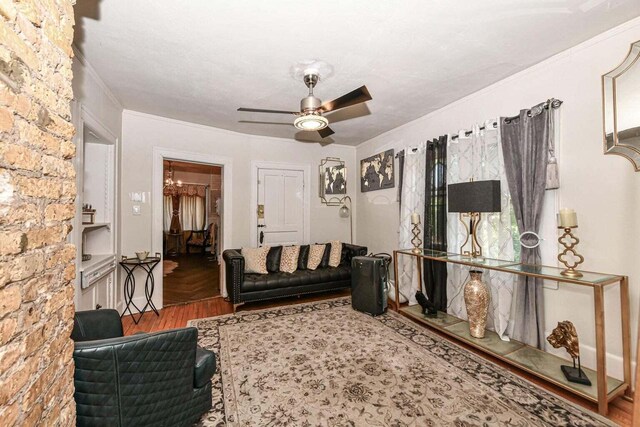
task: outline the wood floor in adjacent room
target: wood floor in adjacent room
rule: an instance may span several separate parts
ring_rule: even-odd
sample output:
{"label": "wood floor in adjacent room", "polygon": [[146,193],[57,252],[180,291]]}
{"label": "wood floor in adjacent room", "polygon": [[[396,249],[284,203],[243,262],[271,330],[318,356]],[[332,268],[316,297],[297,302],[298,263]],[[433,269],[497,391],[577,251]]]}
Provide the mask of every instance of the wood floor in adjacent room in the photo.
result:
{"label": "wood floor in adjacent room", "polygon": [[209,253],[194,253],[190,254],[181,254],[177,256],[167,256],[164,258],[163,273],[163,295],[164,305],[167,306],[192,302],[214,297],[220,295],[219,278],[219,265],[213,256]]}
{"label": "wood floor in adjacent room", "polygon": [[[150,332],[174,328],[185,327],[189,320],[233,313],[232,304],[226,301],[221,297],[215,297],[187,304],[170,306],[162,309],[158,317],[152,312],[145,313],[137,325],[132,321],[131,316],[124,316],[123,321],[123,327],[126,335],[130,335],[140,331]],[[589,409],[597,413],[597,405],[568,393],[561,389],[545,382],[501,361],[463,344],[457,343],[471,351],[540,386],[566,399]],[[246,304],[240,307],[238,311],[256,310],[278,306],[309,302],[349,295],[349,291],[339,291],[319,296],[281,299],[274,301]],[[608,418],[621,426],[632,426],[632,403],[620,397],[610,403]],[[436,331],[430,330],[434,333],[446,337]]]}

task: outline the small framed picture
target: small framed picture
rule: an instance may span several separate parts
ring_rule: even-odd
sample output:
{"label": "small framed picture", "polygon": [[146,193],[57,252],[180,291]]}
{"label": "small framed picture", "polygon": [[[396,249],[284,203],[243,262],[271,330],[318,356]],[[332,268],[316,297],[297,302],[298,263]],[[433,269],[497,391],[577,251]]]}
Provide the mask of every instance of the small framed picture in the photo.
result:
{"label": "small framed picture", "polygon": [[360,171],[361,183],[361,192],[366,192],[392,188],[395,186],[394,155],[394,149],[385,151],[361,160],[361,167]]}
{"label": "small framed picture", "polygon": [[340,205],[343,196],[347,194],[347,170],[344,162],[338,158],[333,158],[329,157],[321,160],[319,168],[319,174],[320,182],[319,182],[321,202],[330,205]]}

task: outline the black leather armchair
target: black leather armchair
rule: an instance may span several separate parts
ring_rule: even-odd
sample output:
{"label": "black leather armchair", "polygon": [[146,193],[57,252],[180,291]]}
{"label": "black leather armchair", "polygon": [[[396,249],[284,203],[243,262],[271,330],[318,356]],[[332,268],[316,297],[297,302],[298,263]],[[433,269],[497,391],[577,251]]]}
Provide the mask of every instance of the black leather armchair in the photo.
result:
{"label": "black leather armchair", "polygon": [[74,356],[75,366],[75,395],[78,426],[188,426],[198,421],[202,415],[211,408],[211,378],[217,367],[214,354],[197,346],[197,328],[185,328],[124,336],[119,314],[116,310],[103,309],[77,312],[71,337],[75,342]]}

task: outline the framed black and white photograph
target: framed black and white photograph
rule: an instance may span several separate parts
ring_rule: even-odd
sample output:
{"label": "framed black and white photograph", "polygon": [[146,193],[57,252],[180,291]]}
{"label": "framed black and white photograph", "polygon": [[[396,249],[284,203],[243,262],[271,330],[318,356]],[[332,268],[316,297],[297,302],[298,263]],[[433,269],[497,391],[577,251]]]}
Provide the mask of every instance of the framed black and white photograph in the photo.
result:
{"label": "framed black and white photograph", "polygon": [[341,196],[347,195],[347,170],[344,162],[338,158],[332,158],[321,159],[319,170],[320,174],[320,197],[322,202],[329,205],[336,204],[331,201],[337,201],[341,200]]}
{"label": "framed black and white photograph", "polygon": [[393,188],[395,184],[394,157],[394,150],[391,149],[361,160],[361,170],[360,174],[361,180],[361,192],[366,192],[384,189]]}

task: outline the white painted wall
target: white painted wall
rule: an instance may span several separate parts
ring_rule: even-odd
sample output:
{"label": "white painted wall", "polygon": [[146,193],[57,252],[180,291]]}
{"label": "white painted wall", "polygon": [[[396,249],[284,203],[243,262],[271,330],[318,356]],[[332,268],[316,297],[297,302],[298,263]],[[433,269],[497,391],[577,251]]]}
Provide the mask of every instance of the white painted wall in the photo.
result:
{"label": "white painted wall", "polygon": [[[575,208],[579,216],[578,235],[581,241],[578,250],[586,257],[582,269],[630,275],[633,353],[635,355],[640,297],[640,221],[640,173],[635,173],[631,163],[622,157],[603,155],[601,75],[615,67],[626,57],[630,43],[640,40],[640,19],[635,19],[521,72],[423,117],[357,146],[357,160],[389,148],[399,149],[441,135],[468,128],[474,123],[500,116],[515,116],[519,111],[552,97],[564,100],[561,110],[561,132],[560,163],[561,188],[558,195],[560,206]],[[357,201],[358,242],[375,252],[389,252],[397,247],[398,209],[395,189],[365,193],[358,192]],[[550,331],[559,320],[572,320],[576,326],[581,340],[584,363],[589,366],[595,365],[593,299],[590,289],[563,285],[560,290],[545,289],[546,313],[546,329]],[[619,293],[617,287],[610,287],[605,294],[606,308],[606,338],[610,373],[622,378],[619,308]]]}
{"label": "white painted wall", "polygon": [[72,65],[73,77],[72,83],[74,95],[74,99],[78,101],[90,111],[93,116],[100,120],[105,127],[109,129],[112,133],[120,138],[122,133],[122,116],[123,108],[118,99],[115,97],[93,69],[84,59],[78,51],[74,49],[75,54]]}
{"label": "white painted wall", "polygon": [[[74,48],[74,56],[72,64],[73,77],[72,83],[74,99],[79,105],[73,110],[73,122],[76,126],[80,120],[80,110],[85,110],[120,141],[122,140],[122,116],[123,108],[119,101],[112,93],[92,67],[86,61],[78,50]],[[116,222],[115,226],[116,234],[115,239],[116,257],[119,258],[120,228],[116,225],[120,222],[119,209],[117,205],[112,207],[116,213]],[[116,273],[115,290],[115,299],[116,307],[120,307],[122,296],[122,288],[119,283],[120,269]],[[117,152],[115,157],[119,158],[121,153]],[[119,190],[117,186],[115,190],[117,195]],[[78,284],[77,293],[81,292]],[[82,192],[82,187],[77,190]],[[118,169],[116,176],[120,173]],[[77,138],[74,139],[78,143]]]}
{"label": "white painted wall", "polygon": [[[121,195],[122,217],[121,226],[122,234],[121,249],[123,254],[133,255],[135,251],[149,249],[152,244],[152,203],[143,204],[140,217],[132,214],[132,203],[127,196],[129,192],[152,192],[152,156],[154,148],[186,151],[224,157],[232,160],[232,226],[230,235],[226,236],[225,249],[251,245],[251,237],[250,217],[256,213],[256,202],[250,200],[251,161],[256,160],[302,164],[311,166],[310,192],[311,196],[310,235],[311,242],[325,242],[332,239],[349,241],[349,220],[339,217],[338,208],[322,205],[318,196],[318,166],[321,159],[327,157],[339,157],[349,165],[355,165],[355,148],[341,145],[330,145],[323,147],[316,143],[307,143],[284,139],[243,134],[137,112],[125,109],[123,116],[122,171],[121,177],[122,191]],[[353,198],[356,192],[356,169],[348,168],[348,194]],[[160,308],[161,292],[157,287],[153,302]],[[139,285],[135,293],[138,297],[143,295],[143,287]],[[156,274],[156,285],[161,275]]]}

